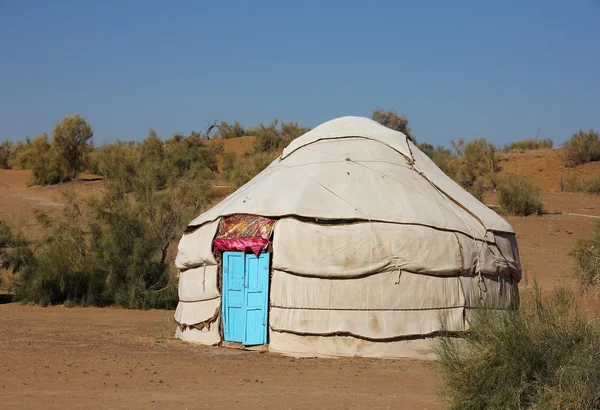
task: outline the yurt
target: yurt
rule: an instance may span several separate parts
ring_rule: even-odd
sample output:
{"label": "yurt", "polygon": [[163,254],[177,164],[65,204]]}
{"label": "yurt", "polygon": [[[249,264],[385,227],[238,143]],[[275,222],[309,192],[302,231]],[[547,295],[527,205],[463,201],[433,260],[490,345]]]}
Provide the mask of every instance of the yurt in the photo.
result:
{"label": "yurt", "polygon": [[343,117],[326,122],[294,140],[266,169],[210,210],[191,221],[179,244],[176,262],[179,272],[179,303],[174,317],[179,325],[175,336],[185,341],[209,345],[256,346],[286,355],[327,357],[342,356],[433,358],[432,343],[443,331],[459,333],[469,328],[469,317],[475,308],[510,309],[518,306],[518,283],[522,274],[515,234],[510,224],[451,180],[403,134],[363,117]]}

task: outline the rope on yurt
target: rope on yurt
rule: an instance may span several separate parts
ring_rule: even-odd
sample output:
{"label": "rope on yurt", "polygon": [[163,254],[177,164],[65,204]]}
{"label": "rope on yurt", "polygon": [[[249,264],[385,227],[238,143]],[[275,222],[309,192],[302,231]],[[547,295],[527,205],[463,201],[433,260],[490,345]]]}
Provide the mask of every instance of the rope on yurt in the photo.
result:
{"label": "rope on yurt", "polygon": [[[481,272],[481,252],[485,243],[485,235],[479,239],[480,244],[478,244],[478,236],[475,232],[455,208],[445,195],[441,192],[437,186],[432,182],[429,179],[416,163],[413,155],[413,159],[410,164],[416,172],[424,178],[444,200],[448,204],[451,209],[461,220],[465,225],[471,234],[476,246],[476,273],[480,299],[483,299],[483,292],[488,292]],[[412,155],[412,151],[407,143],[407,145]],[[487,233],[487,228],[485,227]]]}

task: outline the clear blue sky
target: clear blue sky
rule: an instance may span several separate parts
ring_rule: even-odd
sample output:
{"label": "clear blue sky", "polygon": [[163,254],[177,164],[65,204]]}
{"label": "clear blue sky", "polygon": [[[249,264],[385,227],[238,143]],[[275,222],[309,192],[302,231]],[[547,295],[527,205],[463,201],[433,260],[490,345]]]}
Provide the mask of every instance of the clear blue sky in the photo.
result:
{"label": "clear blue sky", "polygon": [[94,126],[96,144],[117,139],[143,139],[151,126],[163,137],[203,129],[209,120],[239,121],[245,125],[270,122],[274,116],[312,127],[343,114],[369,116],[373,107],[393,108],[407,116],[419,141],[448,144],[451,139],[484,137],[498,143],[535,136],[540,126],[540,137],[551,137],[559,144],[580,128],[600,128],[600,2],[596,0],[556,1],[497,1],[315,2],[123,1],[38,1],[0,0],[0,139],[18,139],[50,131],[60,117],[77,111]]}

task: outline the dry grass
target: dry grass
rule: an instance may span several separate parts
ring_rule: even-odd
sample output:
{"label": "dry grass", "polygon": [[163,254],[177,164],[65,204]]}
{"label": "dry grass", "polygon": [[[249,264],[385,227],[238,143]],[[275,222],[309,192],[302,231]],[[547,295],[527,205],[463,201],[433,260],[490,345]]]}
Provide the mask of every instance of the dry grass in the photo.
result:
{"label": "dry grass", "polygon": [[518,141],[509,143],[505,145],[503,151],[506,152],[523,152],[532,150],[549,149],[553,147],[553,142],[551,138],[543,139],[539,139],[531,139]]}
{"label": "dry grass", "polygon": [[567,175],[566,177],[560,179],[560,190],[564,192],[580,192],[590,194],[600,194],[600,175],[587,178],[574,175]]}

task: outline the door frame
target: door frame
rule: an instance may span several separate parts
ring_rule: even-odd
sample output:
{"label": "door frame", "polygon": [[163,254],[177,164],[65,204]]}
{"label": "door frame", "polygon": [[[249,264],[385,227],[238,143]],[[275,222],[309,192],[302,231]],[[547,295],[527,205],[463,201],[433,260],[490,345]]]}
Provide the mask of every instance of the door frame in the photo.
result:
{"label": "door frame", "polygon": [[[220,330],[222,342],[231,343],[239,343],[243,346],[261,346],[261,344],[245,344],[247,325],[246,323],[248,310],[246,310],[248,282],[248,267],[247,260],[248,256],[252,256],[258,259],[262,257],[266,258],[268,266],[265,280],[266,288],[264,292],[264,345],[269,345],[269,326],[270,294],[271,288],[270,284],[272,272],[272,253],[269,249],[268,251],[259,253],[258,257],[252,253],[235,251],[229,251],[221,252],[219,267],[221,271],[220,280],[222,301],[220,310],[221,312]],[[225,340],[225,330],[227,323],[226,315],[227,301],[227,278],[228,272],[225,272],[225,259],[227,253],[231,253],[243,255],[243,273],[244,277],[243,282],[243,286],[242,305],[244,334],[242,342],[232,341]]]}

